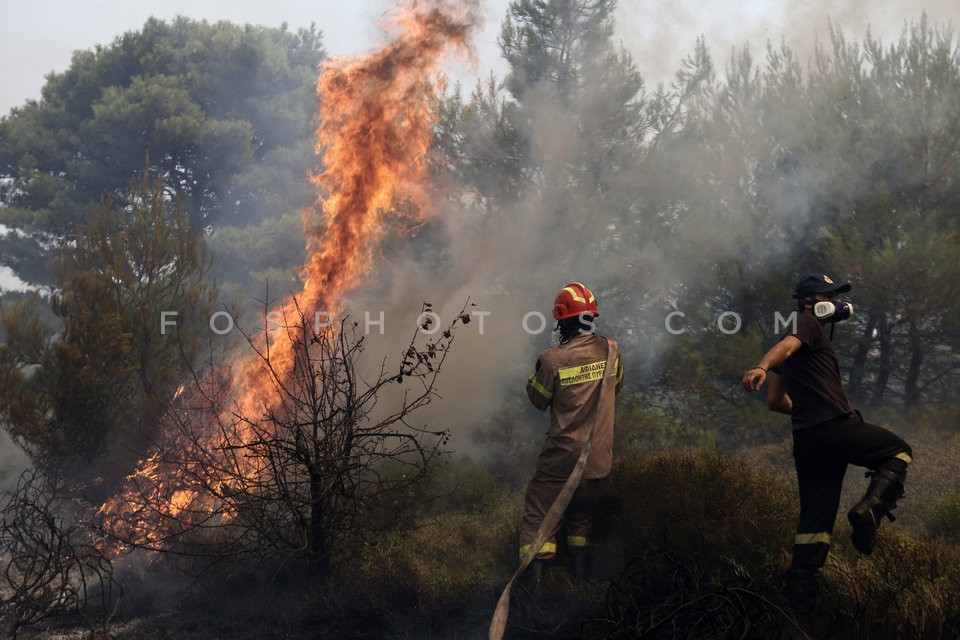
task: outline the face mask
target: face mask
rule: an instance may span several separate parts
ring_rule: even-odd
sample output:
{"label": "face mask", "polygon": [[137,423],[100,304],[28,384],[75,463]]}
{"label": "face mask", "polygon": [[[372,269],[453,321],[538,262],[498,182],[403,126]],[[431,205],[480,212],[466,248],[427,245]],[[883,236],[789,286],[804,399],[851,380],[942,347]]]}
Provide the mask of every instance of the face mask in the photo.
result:
{"label": "face mask", "polygon": [[853,311],[853,305],[842,301],[821,301],[814,304],[813,312],[816,318],[820,320],[829,320],[832,322],[838,322],[849,318]]}

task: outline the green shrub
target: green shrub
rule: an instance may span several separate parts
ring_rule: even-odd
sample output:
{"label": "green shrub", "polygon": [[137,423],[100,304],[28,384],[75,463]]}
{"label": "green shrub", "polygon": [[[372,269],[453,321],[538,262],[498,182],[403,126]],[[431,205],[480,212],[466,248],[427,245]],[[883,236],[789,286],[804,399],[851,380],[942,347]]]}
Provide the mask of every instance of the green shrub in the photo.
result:
{"label": "green shrub", "polygon": [[797,508],[793,487],[786,479],[763,473],[742,460],[715,450],[699,452],[674,452],[657,455],[636,455],[618,462],[611,476],[611,489],[618,507],[611,529],[611,535],[624,559],[641,554],[651,548],[662,548],[681,555],[715,561],[722,558],[733,559],[754,575],[772,575],[779,570],[785,549],[792,541]]}
{"label": "green shrub", "polygon": [[498,484],[491,474],[471,461],[459,461],[446,466],[444,470],[436,472],[428,486],[439,497],[423,506],[411,528],[404,531],[388,531],[368,540],[355,566],[345,569],[348,579],[372,601],[378,603],[385,615],[390,615],[390,608],[414,603],[420,610],[455,608],[503,585],[515,569],[518,532],[523,497]]}
{"label": "green shrub", "polygon": [[614,450],[622,455],[631,455],[636,452],[645,451],[663,451],[681,447],[700,447],[713,445],[716,434],[706,431],[686,429],[662,410],[646,406],[640,402],[632,403],[628,399],[621,402],[616,416],[615,441]]}
{"label": "green shrub", "polygon": [[926,522],[926,529],[932,538],[942,538],[954,544],[960,544],[960,490],[954,489],[936,501]]}
{"label": "green shrub", "polygon": [[832,629],[843,637],[864,639],[939,638],[958,637],[960,630],[960,547],[954,542],[924,540],[911,536],[897,528],[887,526],[880,528],[877,547],[871,556],[862,556],[853,552],[850,544],[843,536],[824,570],[826,585],[821,615],[828,620]]}
{"label": "green shrub", "polygon": [[616,463],[609,485],[611,507],[604,528],[608,589],[593,611],[585,613],[583,638],[636,637],[663,638],[718,637],[777,638],[788,621],[783,609],[781,582],[796,520],[796,502],[792,485],[783,478],[759,470],[745,461],[713,449],[632,455]]}
{"label": "green shrub", "polygon": [[[545,575],[543,606],[531,613],[522,606],[511,609],[511,628],[522,637],[536,637],[547,629],[560,638],[646,637],[653,638],[711,637],[779,638],[794,626],[783,593],[782,575],[789,562],[798,506],[793,478],[715,449],[629,455],[617,461],[607,484],[594,536],[598,546],[597,580],[585,589],[576,589],[566,574],[565,549]],[[355,606],[397,637],[449,637],[485,626],[502,587],[516,568],[516,546],[522,507],[522,492],[508,488],[476,462],[460,461],[443,467],[427,486],[441,496],[420,509],[411,530],[386,532],[368,543],[345,573]],[[849,540],[849,524],[840,516],[822,582],[821,603],[810,632],[816,636],[871,639],[959,637],[960,633],[960,539],[956,535],[959,519],[956,496],[942,503],[942,522],[933,539],[917,538],[899,526],[882,526],[876,551],[869,558],[856,553]]]}

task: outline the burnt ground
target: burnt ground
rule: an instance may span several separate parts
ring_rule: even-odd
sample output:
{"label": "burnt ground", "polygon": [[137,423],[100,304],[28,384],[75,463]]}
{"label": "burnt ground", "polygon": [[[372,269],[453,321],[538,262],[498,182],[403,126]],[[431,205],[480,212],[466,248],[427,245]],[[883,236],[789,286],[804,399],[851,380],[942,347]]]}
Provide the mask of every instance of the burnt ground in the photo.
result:
{"label": "burnt ground", "polygon": [[[487,625],[498,593],[484,593],[471,607],[450,612],[440,620],[417,611],[415,605],[395,605],[393,619],[384,623],[385,603],[363,603],[343,591],[301,589],[249,578],[217,585],[170,591],[151,584],[130,585],[119,613],[110,619],[103,634],[93,630],[105,628],[95,620],[87,624],[77,618],[52,619],[17,630],[16,638],[23,640],[309,640],[323,638],[447,639],[480,640],[487,637]],[[906,496],[897,510],[898,521],[892,525],[920,538],[926,535],[928,519],[947,501],[957,501],[960,472],[960,434],[916,426],[894,429],[912,444],[915,461],[910,467]],[[771,472],[793,477],[789,438],[780,443],[741,450],[736,455]],[[869,482],[858,468],[851,467],[846,476],[840,516],[859,498]],[[10,627],[0,629],[0,635],[10,637]],[[844,521],[838,520],[838,534],[843,534]]]}
{"label": "burnt ground", "polygon": [[[339,589],[296,585],[278,585],[252,580],[250,584],[237,586],[236,582],[203,586],[191,585],[189,591],[159,592],[155,597],[124,598],[118,613],[103,624],[103,618],[85,623],[75,616],[47,620],[18,629],[17,640],[245,640],[386,639],[414,638],[419,640],[457,638],[481,640],[487,638],[487,626],[493,610],[495,594],[487,594],[473,606],[441,619],[418,612],[416,606],[409,603],[363,602]],[[126,592],[137,593],[137,586],[129,585]],[[142,585],[141,594],[152,587]],[[7,627],[0,636],[10,634]]]}

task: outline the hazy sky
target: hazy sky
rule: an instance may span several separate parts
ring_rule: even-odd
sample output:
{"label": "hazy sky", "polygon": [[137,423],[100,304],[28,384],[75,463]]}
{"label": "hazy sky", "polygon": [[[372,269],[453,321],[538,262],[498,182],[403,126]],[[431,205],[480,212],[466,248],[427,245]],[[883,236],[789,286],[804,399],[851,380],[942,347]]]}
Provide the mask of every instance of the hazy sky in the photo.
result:
{"label": "hazy sky", "polygon": [[[139,30],[150,16],[169,20],[178,15],[215,22],[220,20],[277,27],[286,22],[291,31],[314,24],[322,31],[325,48],[330,55],[351,55],[373,48],[382,37],[376,19],[398,3],[390,0],[0,0],[0,117],[29,99],[39,99],[46,73],[66,71],[74,51],[109,45],[122,33]],[[681,59],[692,51],[698,37],[702,35],[722,70],[733,48],[749,43],[759,61],[766,42],[784,40],[805,59],[817,41],[823,42],[829,23],[837,24],[854,39],[862,39],[868,28],[885,41],[897,39],[905,23],[918,20],[924,12],[937,24],[960,26],[960,4],[955,0],[801,0],[620,0],[616,21],[618,38],[632,55],[649,85],[667,79],[679,68]],[[471,0],[480,3],[484,24],[473,33],[478,62],[474,67],[454,62],[448,72],[471,88],[477,76],[504,75],[506,66],[500,58],[496,40],[510,0]],[[23,287],[7,268],[0,266],[0,290]]]}
{"label": "hazy sky", "polygon": [[[382,37],[376,19],[398,3],[393,0],[0,0],[0,117],[29,99],[38,99],[47,73],[66,71],[74,51],[109,45],[122,33],[139,30],[150,16],[169,20],[178,15],[215,22],[220,20],[277,27],[285,22],[292,31],[315,23],[323,33],[324,46],[330,55],[351,55],[373,48]],[[766,41],[785,41],[805,59],[817,40],[824,41],[829,23],[837,24],[854,39],[861,40],[868,28],[886,42],[897,38],[906,22],[919,20],[924,11],[935,24],[960,26],[960,2],[953,0],[699,0],[620,0],[616,21],[618,38],[633,56],[648,85],[668,78],[679,68],[682,57],[691,53],[698,37],[702,35],[721,69],[733,48],[749,43],[760,61]],[[474,67],[453,67],[449,71],[472,87],[475,77],[494,73],[501,78],[506,70],[495,43],[510,0],[465,0],[479,3],[485,22],[473,35],[479,63]],[[0,290],[9,276],[0,266]]]}
{"label": "hazy sky", "polygon": [[[36,0],[0,0],[0,116],[29,99],[38,99],[45,75],[52,71],[61,72],[68,69],[74,50],[93,48],[96,44],[107,45],[124,32],[139,30],[150,16],[170,20],[179,15],[211,22],[225,20],[239,24],[249,23],[278,28],[285,21],[292,32],[315,23],[322,32],[325,48],[330,55],[351,55],[375,46],[381,35],[376,23],[378,17],[396,4],[387,0]],[[478,54],[496,63],[496,36],[509,0],[482,0],[487,24],[476,34]],[[477,73],[490,73],[488,66]]]}
{"label": "hazy sky", "polygon": [[[326,50],[333,55],[350,55],[374,47],[380,36],[375,20],[396,3],[388,0],[7,0],[0,0],[0,116],[31,98],[39,98],[46,73],[68,69],[73,51],[111,43],[121,33],[140,29],[149,16],[172,20],[177,14],[213,22],[220,20],[277,27],[285,21],[292,31],[314,23],[323,31]],[[861,0],[656,0],[621,0],[617,17],[618,34],[648,79],[662,80],[679,67],[679,59],[691,51],[698,36],[703,35],[718,61],[726,60],[732,46],[739,46],[748,41],[758,53],[766,40],[780,41],[783,37],[800,51],[810,50],[815,37],[822,37],[830,20],[860,39],[868,26],[885,39],[895,38],[905,21],[919,18],[924,10],[937,22],[960,24],[960,4],[953,0],[887,0],[878,3]],[[469,81],[471,73],[486,76],[491,70],[501,76],[504,66],[498,55],[496,38],[510,0],[480,0],[487,23],[474,36],[480,63],[476,69],[458,71]]]}

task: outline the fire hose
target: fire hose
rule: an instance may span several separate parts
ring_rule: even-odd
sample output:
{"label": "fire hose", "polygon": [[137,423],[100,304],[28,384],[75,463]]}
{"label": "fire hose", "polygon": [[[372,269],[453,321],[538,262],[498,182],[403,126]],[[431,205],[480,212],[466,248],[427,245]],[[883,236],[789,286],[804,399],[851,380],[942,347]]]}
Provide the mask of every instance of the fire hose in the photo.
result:
{"label": "fire hose", "polygon": [[[519,566],[505,587],[498,600],[491,622],[488,635],[488,640],[502,640],[509,614],[511,588],[516,580],[520,577],[538,554],[541,547],[557,526],[580,483],[590,450],[596,422],[591,426],[584,446],[574,467],[561,490],[546,513],[538,529],[536,536],[521,561]],[[609,363],[610,343],[607,338],[607,354],[603,376],[597,396],[597,407],[601,403],[609,380],[613,373]]]}

